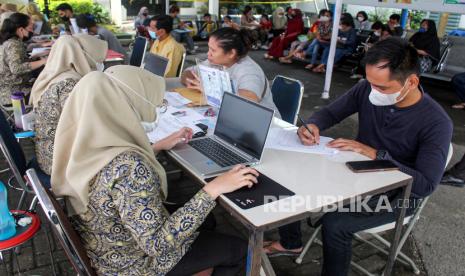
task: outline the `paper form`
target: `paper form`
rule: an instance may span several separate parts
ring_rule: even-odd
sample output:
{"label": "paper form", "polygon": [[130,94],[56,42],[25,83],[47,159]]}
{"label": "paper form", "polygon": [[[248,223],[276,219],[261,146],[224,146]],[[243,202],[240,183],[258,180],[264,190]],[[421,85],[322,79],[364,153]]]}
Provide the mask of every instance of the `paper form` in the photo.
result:
{"label": "paper form", "polygon": [[302,144],[297,134],[297,127],[293,127],[289,128],[272,128],[270,129],[265,147],[270,148],[281,150],[309,153],[327,155],[337,154],[339,150],[327,147],[327,143],[328,143],[334,139],[328,137],[320,136],[320,141],[319,145],[306,146]]}

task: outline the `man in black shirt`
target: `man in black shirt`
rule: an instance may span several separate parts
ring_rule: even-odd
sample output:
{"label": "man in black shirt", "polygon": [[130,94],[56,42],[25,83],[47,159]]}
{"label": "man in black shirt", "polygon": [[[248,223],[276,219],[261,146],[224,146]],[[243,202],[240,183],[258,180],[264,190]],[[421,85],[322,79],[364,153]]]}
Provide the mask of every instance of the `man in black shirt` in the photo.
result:
{"label": "man in black shirt", "polygon": [[404,31],[402,27],[400,25],[401,16],[398,14],[392,14],[389,19],[388,24],[387,22],[387,27],[391,34],[391,35],[400,37],[403,35]]}
{"label": "man in black shirt", "polygon": [[[366,80],[360,82],[329,105],[312,115],[307,121],[307,128],[301,126],[297,133],[302,143],[308,145],[319,143],[319,133],[337,124],[353,114],[358,113],[358,134],[355,140],[339,138],[330,142],[328,146],[344,151],[353,151],[365,156],[372,160],[390,160],[398,166],[400,171],[412,176],[413,180],[410,201],[407,208],[407,215],[411,215],[421,199],[433,193],[440,181],[445,167],[452,135],[453,126],[451,120],[439,104],[423,91],[419,83],[419,58],[416,50],[401,38],[391,37],[376,43],[367,53],[365,58]],[[349,271],[352,251],[352,238],[354,233],[389,223],[394,222],[400,210],[399,201],[401,194],[398,189],[371,199],[369,205],[372,209],[382,200],[388,200],[391,204],[392,210],[348,212],[336,212],[326,213],[319,222],[322,226],[323,254],[323,275],[347,275]],[[264,250],[271,255],[297,255],[303,250],[299,222],[284,226],[279,229],[281,240],[271,243]]]}

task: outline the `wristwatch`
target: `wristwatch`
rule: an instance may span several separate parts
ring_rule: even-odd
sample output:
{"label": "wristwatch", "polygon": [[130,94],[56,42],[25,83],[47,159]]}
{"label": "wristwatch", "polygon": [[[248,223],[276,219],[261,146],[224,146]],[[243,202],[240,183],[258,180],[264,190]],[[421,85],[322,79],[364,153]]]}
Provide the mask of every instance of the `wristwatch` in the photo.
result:
{"label": "wristwatch", "polygon": [[387,151],[383,150],[377,150],[376,156],[376,160],[384,160],[386,159]]}

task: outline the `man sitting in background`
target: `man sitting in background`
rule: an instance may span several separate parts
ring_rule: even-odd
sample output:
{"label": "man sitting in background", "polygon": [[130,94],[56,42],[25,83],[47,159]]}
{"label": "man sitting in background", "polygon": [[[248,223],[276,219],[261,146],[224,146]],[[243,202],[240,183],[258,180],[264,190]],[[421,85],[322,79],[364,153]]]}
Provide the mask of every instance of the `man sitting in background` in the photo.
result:
{"label": "man sitting in background", "polygon": [[169,10],[169,14],[172,18],[173,25],[172,27],[173,31],[172,35],[176,40],[177,41],[181,43],[186,43],[187,47],[187,50],[189,54],[195,54],[196,52],[196,47],[185,22],[181,21],[178,15],[179,15],[180,11],[179,7],[175,5],[172,5]]}
{"label": "man sitting in background", "polygon": [[155,40],[150,50],[151,53],[167,58],[169,61],[165,73],[165,77],[176,77],[179,66],[180,66],[185,49],[182,44],[178,43],[170,34],[172,30],[173,24],[173,20],[170,16],[166,15],[161,15],[155,17],[151,19],[151,23],[155,26],[154,30],[156,34],[157,40]]}
{"label": "man sitting in background", "polygon": [[398,14],[392,14],[389,19],[388,24],[387,22],[387,27],[390,31],[393,36],[397,36],[400,37],[403,35],[404,31],[402,27],[400,25],[401,16]]}
{"label": "man sitting in background", "polygon": [[93,35],[97,35],[103,40],[107,41],[108,45],[108,49],[112,50],[121,54],[126,57],[126,51],[113,33],[105,28],[97,25],[92,15],[86,15],[82,14],[82,15],[77,16],[77,24],[79,28],[83,29],[87,29],[88,34]]}
{"label": "man sitting in background", "polygon": [[[319,133],[339,123],[351,115],[358,113],[358,134],[356,140],[338,138],[330,142],[327,146],[344,151],[353,151],[365,156],[372,160],[389,160],[399,167],[400,171],[411,176],[413,180],[409,202],[401,202],[401,193],[398,189],[374,197],[366,204],[372,209],[378,202],[386,199],[390,202],[391,210],[350,212],[328,212],[321,218],[323,247],[323,275],[340,276],[349,274],[352,252],[352,240],[354,233],[389,223],[395,222],[401,206],[406,206],[407,215],[411,215],[421,199],[433,193],[440,181],[445,167],[452,135],[453,125],[447,114],[438,103],[422,90],[419,81],[419,58],[416,50],[405,41],[393,37],[378,42],[368,51],[365,58],[366,70],[366,81],[361,81],[346,93],[324,108],[311,116],[307,123],[311,133],[304,127],[300,127],[297,133],[302,143],[306,145],[313,145],[319,143]],[[281,240],[270,244],[265,249],[268,254],[277,255],[298,255],[302,250],[300,221],[279,228]]]}
{"label": "man sitting in background", "polygon": [[213,21],[211,15],[212,14],[206,13],[203,18],[204,20],[204,22],[201,27],[199,31],[199,36],[203,39],[207,39],[211,33],[215,31],[217,28],[216,22]]}
{"label": "man sitting in background", "polygon": [[65,31],[70,32],[71,32],[70,21],[71,18],[75,18],[74,17],[73,9],[71,5],[67,3],[62,3],[58,5],[55,10],[57,11],[59,17],[62,21],[65,26]]}

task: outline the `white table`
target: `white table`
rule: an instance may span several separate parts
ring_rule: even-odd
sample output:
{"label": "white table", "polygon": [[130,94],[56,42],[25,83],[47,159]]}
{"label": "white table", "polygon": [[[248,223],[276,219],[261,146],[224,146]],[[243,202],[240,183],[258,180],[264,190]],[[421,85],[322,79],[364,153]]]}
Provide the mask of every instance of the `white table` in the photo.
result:
{"label": "white table", "polygon": [[[360,154],[349,152],[344,152],[331,156],[285,151],[266,148],[261,163],[256,169],[295,193],[295,196],[284,199],[246,210],[240,208],[224,196],[219,197],[219,202],[230,214],[241,222],[250,232],[247,265],[247,275],[259,275],[261,265],[268,275],[274,275],[270,264],[263,252],[263,235],[264,231],[282,226],[292,222],[299,221],[309,217],[312,212],[319,212],[323,208],[333,203],[346,204],[358,197],[379,194],[402,187],[403,200],[408,200],[410,193],[412,180],[410,176],[398,171],[394,171],[356,174],[350,171],[345,165],[345,161],[364,160],[368,159]],[[395,260],[394,255],[397,249],[406,209],[402,208],[396,222],[395,233],[384,275],[390,275]],[[192,168],[174,155],[168,152],[169,156],[175,160],[181,167],[201,183],[205,184],[203,177],[197,174]],[[296,202],[298,196],[305,199],[305,204],[301,204],[290,210],[273,212],[274,208],[283,207],[292,202]],[[290,125],[279,119],[274,119],[272,127],[286,127]],[[320,200],[321,196],[333,198],[332,202]]]}

